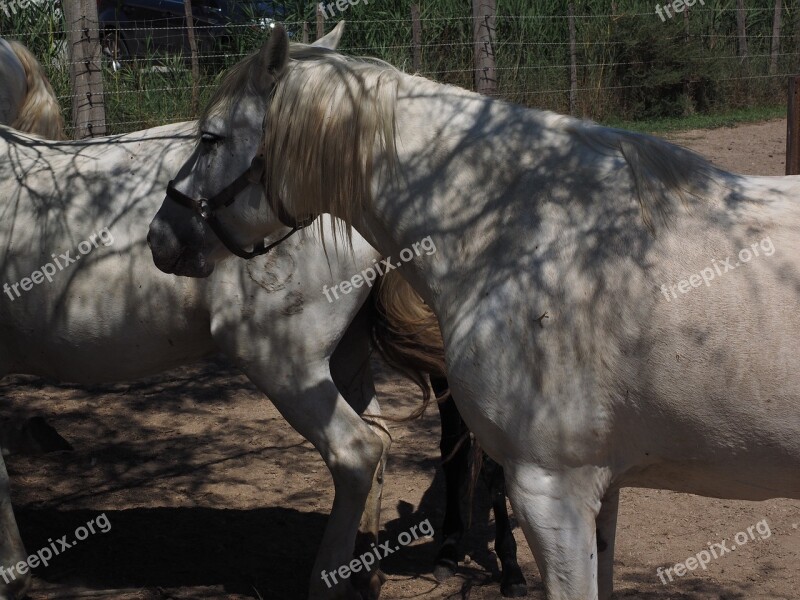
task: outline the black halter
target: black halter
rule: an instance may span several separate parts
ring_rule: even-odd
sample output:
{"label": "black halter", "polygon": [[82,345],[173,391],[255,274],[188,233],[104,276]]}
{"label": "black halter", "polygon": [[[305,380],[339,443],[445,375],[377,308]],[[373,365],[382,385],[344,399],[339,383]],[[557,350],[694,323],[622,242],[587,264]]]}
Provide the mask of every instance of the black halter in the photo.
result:
{"label": "black halter", "polygon": [[228,250],[241,258],[248,259],[265,254],[281,243],[297,231],[310,225],[317,218],[311,214],[299,220],[288,212],[282,201],[276,200],[265,190],[267,201],[281,223],[292,230],[277,241],[265,246],[263,241],[255,244],[252,251],[244,250],[229,236],[214,213],[218,209],[229,206],[235,201],[237,196],[249,186],[263,183],[265,170],[265,160],[263,152],[259,152],[252,160],[249,168],[232,182],[211,198],[193,198],[176,189],[173,180],[168,183],[166,196],[181,205],[194,210],[208,225]]}

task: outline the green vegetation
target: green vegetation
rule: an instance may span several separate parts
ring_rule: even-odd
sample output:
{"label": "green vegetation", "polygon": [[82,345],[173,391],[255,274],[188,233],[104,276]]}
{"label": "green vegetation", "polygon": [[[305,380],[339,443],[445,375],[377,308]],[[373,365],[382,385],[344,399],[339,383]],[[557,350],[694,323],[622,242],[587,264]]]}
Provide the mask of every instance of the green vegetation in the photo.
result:
{"label": "green vegetation", "polygon": [[780,106],[734,109],[724,113],[704,114],[694,114],[687,116],[672,117],[644,120],[610,120],[602,122],[605,125],[628,130],[654,134],[660,134],[682,130],[697,129],[712,129],[724,127],[732,127],[739,124],[765,121],[773,119],[786,118],[786,106]]}
{"label": "green vegetation", "polygon": [[[633,129],[664,132],[675,128],[716,126],[779,116],[785,103],[786,74],[796,72],[800,61],[800,5],[784,2],[777,71],[770,72],[770,50],[774,2],[746,1],[749,60],[743,62],[738,55],[735,0],[706,0],[705,5],[696,4],[685,19],[683,13],[663,22],[655,13],[653,0],[575,0],[578,77],[578,115]],[[496,56],[499,97],[524,105],[568,112],[569,62],[567,0],[497,0]],[[112,132],[127,131],[193,117],[190,71],[185,58],[174,57],[154,64],[169,67],[153,70],[154,61],[129,61],[121,71],[105,70],[107,117]],[[421,5],[422,30],[421,73],[443,82],[471,88],[473,51],[470,3],[462,0],[425,0]],[[412,70],[410,0],[373,0],[350,7],[325,23],[327,32],[340,17],[349,21],[342,47],[348,53],[380,57],[406,70]],[[70,102],[61,17],[49,2],[31,5],[25,13],[8,18],[0,12],[0,35],[21,39],[44,61],[69,121]],[[259,46],[265,34],[256,28],[240,27],[234,39],[236,47],[221,57],[201,57],[200,103],[204,102],[222,70]],[[304,21],[313,39],[316,1],[287,1],[287,24],[296,40],[302,37]],[[611,16],[611,4],[616,4],[616,13]]]}

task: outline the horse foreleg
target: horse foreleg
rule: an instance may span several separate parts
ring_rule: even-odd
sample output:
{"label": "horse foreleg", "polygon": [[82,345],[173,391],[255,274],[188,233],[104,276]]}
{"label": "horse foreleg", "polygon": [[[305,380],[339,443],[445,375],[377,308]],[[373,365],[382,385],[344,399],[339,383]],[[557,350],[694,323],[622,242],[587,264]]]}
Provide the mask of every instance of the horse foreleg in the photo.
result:
{"label": "horse foreleg", "polygon": [[619,501],[619,490],[613,490],[608,492],[602,503],[601,509],[596,521],[598,552],[598,583],[600,600],[610,600],[613,590],[613,571],[615,540]]}
{"label": "horse foreleg", "polygon": [[331,473],[335,489],[334,501],[311,575],[309,598],[316,600],[328,600],[344,598],[362,600],[350,579],[356,568],[349,571],[359,523],[383,452],[383,444],[381,440],[340,394],[331,378],[329,364],[325,361],[320,364],[294,365],[290,373],[282,373],[279,365],[271,363],[269,371],[246,369],[246,373],[255,384],[266,393],[290,425],[318,450]]}
{"label": "horse foreleg", "polygon": [[29,571],[22,575],[13,567],[19,563],[26,560],[27,556],[16,522],[10,498],[10,483],[4,459],[0,455],[0,566],[0,600],[18,600],[24,597],[31,584],[31,576]]}
{"label": "horse foreleg", "polygon": [[369,361],[370,349],[368,322],[361,320],[363,310],[348,328],[331,359],[331,372],[338,389],[357,413],[365,415],[365,420],[382,442],[382,453],[373,477],[372,484],[363,513],[355,546],[354,558],[371,564],[352,577],[355,586],[365,600],[376,600],[386,579],[372,551],[378,541],[381,524],[381,507],[385,468],[391,443],[391,437],[383,419],[380,418],[380,407],[377,399],[372,372]]}
{"label": "horse foreleg", "polygon": [[501,592],[504,597],[523,597],[527,595],[527,588],[525,579],[517,561],[517,546],[514,538],[506,504],[506,492],[503,468],[488,456],[483,456],[482,477],[490,492],[495,520],[495,550],[500,560],[502,571]]}
{"label": "horse foreleg", "polygon": [[[357,560],[362,556],[364,561],[372,558],[372,551],[377,544],[381,527],[381,508],[385,469],[391,442],[391,437],[382,420],[376,416],[380,414],[380,408],[376,398],[369,404],[366,412],[370,415],[367,421],[381,440],[383,445],[383,451],[374,476],[372,486],[367,499],[356,542],[354,556]],[[379,598],[382,585],[386,582],[386,577],[380,568],[380,564],[376,561],[369,571],[360,573],[355,580],[355,585],[365,599],[375,600]]]}
{"label": "horse foreleg", "polygon": [[[464,527],[460,509],[461,493],[469,467],[469,459],[470,441],[468,435],[468,430],[452,398],[437,403],[441,422],[441,432],[440,449],[445,480],[445,497],[446,501],[442,545],[437,556],[434,575],[438,581],[444,581],[455,574],[460,556]],[[431,385],[435,395],[441,397],[448,389],[447,379],[441,377],[430,376]]]}
{"label": "horse foreleg", "polygon": [[598,552],[596,534],[596,519],[600,511],[603,488],[603,476],[599,469],[585,467],[559,472],[529,464],[507,464],[505,472],[509,496],[515,515],[521,524],[544,581],[547,600],[598,600]]}

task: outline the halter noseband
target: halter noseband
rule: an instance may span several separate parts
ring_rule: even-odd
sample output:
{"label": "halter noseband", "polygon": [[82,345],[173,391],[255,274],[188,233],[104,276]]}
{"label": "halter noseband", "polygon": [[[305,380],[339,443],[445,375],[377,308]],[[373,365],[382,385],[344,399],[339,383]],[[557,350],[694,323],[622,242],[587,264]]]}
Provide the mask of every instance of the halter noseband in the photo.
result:
{"label": "halter noseband", "polygon": [[264,182],[265,166],[265,158],[262,150],[252,159],[250,167],[222,190],[210,198],[193,198],[176,189],[174,179],[168,183],[166,195],[175,202],[194,211],[204,220],[227,249],[234,254],[244,259],[250,259],[268,252],[299,230],[309,226],[315,219],[315,215],[309,215],[299,220],[288,211],[280,199],[274,199],[265,188],[265,192],[269,205],[282,224],[290,228],[290,232],[277,241],[267,245],[262,241],[254,245],[252,252],[245,250],[238,245],[226,231],[214,213],[221,208],[230,206],[247,187]]}

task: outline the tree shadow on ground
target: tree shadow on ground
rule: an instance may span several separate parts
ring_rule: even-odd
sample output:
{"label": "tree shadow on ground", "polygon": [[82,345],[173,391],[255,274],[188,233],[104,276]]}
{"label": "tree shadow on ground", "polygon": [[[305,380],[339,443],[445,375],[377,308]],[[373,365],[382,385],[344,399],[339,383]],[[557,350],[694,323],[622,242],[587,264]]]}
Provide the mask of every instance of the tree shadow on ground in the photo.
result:
{"label": "tree shadow on ground", "polygon": [[36,577],[51,584],[98,589],[154,588],[178,588],[186,586],[220,586],[227,592],[255,597],[260,593],[263,598],[305,598],[310,574],[326,520],[326,515],[276,507],[247,510],[233,510],[202,508],[166,508],[95,511],[79,510],[30,509],[22,507],[16,511],[19,526],[29,554],[50,546],[50,539],[60,548],[57,539],[66,533],[68,542],[75,540],[75,530],[104,512],[112,527],[105,533],[97,532],[51,559],[49,567],[35,569]]}

